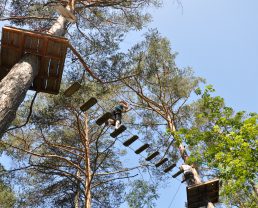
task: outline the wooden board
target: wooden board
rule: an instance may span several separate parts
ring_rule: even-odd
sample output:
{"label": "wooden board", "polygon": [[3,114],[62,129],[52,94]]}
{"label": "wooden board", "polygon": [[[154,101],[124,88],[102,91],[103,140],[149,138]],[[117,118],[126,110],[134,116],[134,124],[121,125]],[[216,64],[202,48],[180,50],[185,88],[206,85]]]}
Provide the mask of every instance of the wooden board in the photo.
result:
{"label": "wooden board", "polygon": [[124,142],[123,145],[127,147],[129,146],[139,138],[137,135],[133,135],[133,136]]}
{"label": "wooden board", "polygon": [[93,97],[91,98],[85,103],[79,108],[84,112],[91,108],[93,106],[98,102],[96,98]]}
{"label": "wooden board", "polygon": [[122,133],[127,129],[124,125],[121,125],[119,128],[114,130],[110,135],[111,137],[115,138]]}
{"label": "wooden board", "polygon": [[214,179],[207,182],[197,185],[191,186],[186,188],[187,190],[187,194],[188,208],[197,208],[208,205],[207,204],[207,201],[209,201],[213,203],[218,203],[219,199],[219,179]]}
{"label": "wooden board", "polygon": [[162,159],[154,165],[156,166],[154,167],[159,167],[160,166],[169,160],[166,158],[164,158]]}
{"label": "wooden board", "polygon": [[157,150],[156,152],[153,153],[148,156],[148,157],[144,160],[149,161],[153,159],[160,154]]}
{"label": "wooden board", "polygon": [[66,97],[70,97],[74,94],[80,89],[81,85],[79,82],[76,82],[72,84],[69,88],[65,90],[64,94]]}
{"label": "wooden board", "polygon": [[106,113],[101,116],[101,117],[96,120],[96,124],[100,126],[110,119],[112,116],[113,115],[109,112]]}
{"label": "wooden board", "polygon": [[2,66],[0,69],[1,79],[10,71],[3,71],[2,68],[8,68],[9,70],[21,59],[23,55],[28,53],[35,55],[39,57],[39,72],[34,81],[30,89],[40,92],[44,92],[52,94],[58,94],[59,92],[62,76],[65,58],[69,41],[65,38],[37,32],[6,26],[2,28],[1,53]]}

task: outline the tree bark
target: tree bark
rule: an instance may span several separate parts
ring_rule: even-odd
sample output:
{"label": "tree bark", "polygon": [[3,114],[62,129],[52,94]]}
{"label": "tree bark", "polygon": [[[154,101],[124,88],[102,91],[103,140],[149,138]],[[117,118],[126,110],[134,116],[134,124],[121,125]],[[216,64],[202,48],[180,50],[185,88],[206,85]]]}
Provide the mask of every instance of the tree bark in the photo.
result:
{"label": "tree bark", "polygon": [[84,129],[85,135],[85,169],[85,173],[86,177],[85,184],[86,189],[85,192],[86,199],[85,200],[85,208],[91,208],[91,179],[92,175],[91,175],[90,158],[90,149],[89,145],[88,128],[88,120],[87,111],[85,114],[85,131]]}
{"label": "tree bark", "polygon": [[0,83],[0,139],[10,124],[15,118],[17,109],[24,99],[27,91],[31,85],[35,77],[38,73],[38,57],[31,55],[26,55],[16,64],[14,66],[6,76],[2,80]]}
{"label": "tree bark", "polygon": [[[38,58],[33,55],[26,55],[16,64],[12,68],[6,76],[1,80],[0,85],[0,138],[1,138],[15,118],[16,112],[18,108],[23,101],[29,88],[32,84],[34,79],[38,73]],[[55,23],[47,33],[58,36],[64,36],[65,32],[65,25],[67,21],[64,17],[60,16]]]}
{"label": "tree bark", "polygon": [[[80,182],[77,182],[77,192],[75,196],[74,203],[74,208],[80,208],[80,202],[79,204],[80,194]],[[78,177],[80,177],[80,170],[77,170],[76,175]]]}
{"label": "tree bark", "polygon": [[[181,157],[184,160],[185,164],[189,156],[188,155],[183,144],[180,144],[179,147],[179,149]],[[201,182],[201,180],[198,173],[194,167],[192,167],[192,172],[194,176],[195,181],[195,185],[200,184]],[[176,131],[176,128],[172,120],[170,121],[169,121],[168,125],[170,129],[172,132]],[[213,203],[208,201],[207,208],[214,208],[214,207]],[[189,165],[191,165],[190,163]]]}

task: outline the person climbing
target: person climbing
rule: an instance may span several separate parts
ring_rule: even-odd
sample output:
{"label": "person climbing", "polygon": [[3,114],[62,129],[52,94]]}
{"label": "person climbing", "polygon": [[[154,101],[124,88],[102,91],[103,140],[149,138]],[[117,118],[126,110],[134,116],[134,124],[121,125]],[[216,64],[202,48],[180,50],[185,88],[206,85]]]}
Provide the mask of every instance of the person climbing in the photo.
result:
{"label": "person climbing", "polygon": [[183,175],[184,173],[183,178],[182,184],[184,182],[185,182],[190,186],[195,184],[195,182],[194,175],[192,170],[192,166],[185,164],[183,164],[180,168],[183,172],[184,170]]}
{"label": "person climbing", "polygon": [[112,118],[108,120],[108,122],[110,125],[114,125],[115,127],[115,129],[117,129],[121,126],[122,120],[122,113],[128,112],[129,110],[128,102],[127,104],[126,102],[122,100],[122,101],[119,102],[119,106],[118,104],[111,113],[112,114]]}

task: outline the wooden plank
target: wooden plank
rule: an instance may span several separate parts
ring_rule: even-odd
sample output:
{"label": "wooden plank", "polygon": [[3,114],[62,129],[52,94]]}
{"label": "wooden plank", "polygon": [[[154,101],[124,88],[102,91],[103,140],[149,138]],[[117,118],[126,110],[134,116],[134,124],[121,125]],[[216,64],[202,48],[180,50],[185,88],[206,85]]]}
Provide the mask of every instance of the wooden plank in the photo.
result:
{"label": "wooden plank", "polygon": [[85,112],[86,111],[92,107],[97,103],[97,99],[93,97],[91,98],[85,103],[80,107],[81,111]]}
{"label": "wooden plank", "polygon": [[46,90],[50,91],[54,93],[56,93],[57,89],[56,83],[56,79],[48,79],[47,77],[46,82]]}
{"label": "wooden plank", "polygon": [[13,33],[13,46],[14,46],[18,48],[20,47],[20,44],[21,34],[15,33]]}
{"label": "wooden plank", "polygon": [[116,130],[114,131],[109,135],[114,138],[115,138],[122,133],[127,129],[124,125],[121,125],[118,129],[114,129]]}
{"label": "wooden plank", "polygon": [[157,167],[158,167],[165,163],[165,162],[169,160],[166,158],[164,158],[162,159],[154,165]]}
{"label": "wooden plank", "polygon": [[127,140],[122,144],[125,146],[129,146],[139,138],[137,135],[133,135],[132,137]]}
{"label": "wooden plank", "polygon": [[173,164],[169,166],[165,169],[164,170],[165,174],[166,173],[170,171],[175,167],[176,167],[176,164]]}
{"label": "wooden plank", "polygon": [[183,170],[180,170],[171,177],[175,178],[184,172]]}
{"label": "wooden plank", "polygon": [[61,57],[62,54],[60,53],[61,49],[61,44],[56,42],[52,40],[48,40],[48,46],[46,51],[46,55],[49,56]]}
{"label": "wooden plank", "polygon": [[144,160],[149,161],[153,159],[160,154],[157,150],[156,152],[153,153],[148,156],[148,157]]}
{"label": "wooden plank", "polygon": [[69,88],[65,90],[64,95],[64,96],[69,97],[70,97],[75,93],[81,88],[81,84],[78,82],[76,82],[72,84]]}
{"label": "wooden plank", "polygon": [[20,51],[20,48],[17,48],[17,47],[5,44],[2,43],[1,47],[4,48],[9,48],[13,50]]}
{"label": "wooden plank", "polygon": [[54,77],[58,78],[59,74],[59,60],[51,59],[50,58],[50,62],[48,70],[49,74],[48,72],[48,76]]}
{"label": "wooden plank", "polygon": [[44,37],[51,39],[51,40],[55,40],[57,42],[62,42],[63,44],[67,44],[70,42],[67,39],[67,38],[62,37],[49,34],[45,33],[41,33],[36,31],[32,31],[24,29],[17,28],[9,26],[4,26],[3,29],[4,30],[8,32],[16,32],[21,33],[19,32],[26,34],[41,38],[46,38]]}
{"label": "wooden plank", "polygon": [[8,45],[9,43],[9,36],[10,32],[3,30],[2,35],[2,41],[1,39],[2,46],[4,44]]}
{"label": "wooden plank", "polygon": [[96,122],[98,126],[99,125],[100,126],[110,119],[112,116],[113,115],[109,112],[106,113],[99,118],[98,118]]}
{"label": "wooden plank", "polygon": [[150,145],[149,144],[145,144],[143,145],[136,150],[135,151],[136,154],[139,154],[148,148],[149,148]]}

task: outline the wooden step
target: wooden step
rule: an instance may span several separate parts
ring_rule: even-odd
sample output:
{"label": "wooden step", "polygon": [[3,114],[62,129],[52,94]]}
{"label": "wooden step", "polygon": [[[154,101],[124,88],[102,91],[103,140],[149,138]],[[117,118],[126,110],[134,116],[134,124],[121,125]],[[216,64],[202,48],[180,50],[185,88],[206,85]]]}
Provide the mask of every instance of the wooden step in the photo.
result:
{"label": "wooden step", "polygon": [[97,99],[93,97],[91,98],[84,104],[80,107],[81,111],[85,112],[86,111],[96,104],[97,103]]}
{"label": "wooden step", "polygon": [[149,144],[145,144],[143,145],[136,150],[135,151],[136,154],[139,154],[148,148],[149,148],[150,145]]}
{"label": "wooden step", "polygon": [[139,137],[136,135],[133,136],[124,142],[123,145],[127,147],[137,140]]}
{"label": "wooden step", "polygon": [[96,122],[97,124],[97,125],[101,126],[103,124],[108,121],[108,119],[112,118],[112,114],[109,112],[108,112],[104,114],[99,118],[98,118]]}
{"label": "wooden step", "polygon": [[118,136],[119,134],[123,133],[126,129],[127,128],[123,125],[121,125],[121,126],[110,134],[110,136],[114,138]]}

